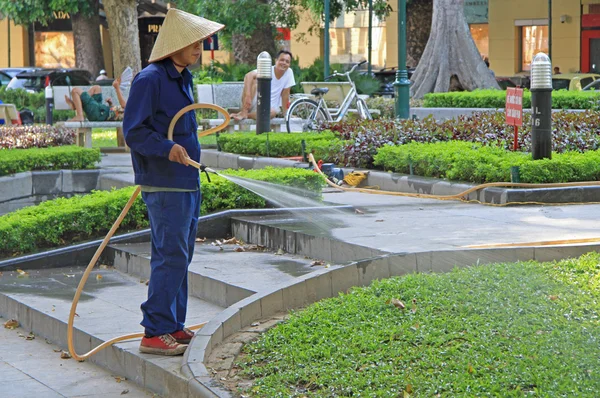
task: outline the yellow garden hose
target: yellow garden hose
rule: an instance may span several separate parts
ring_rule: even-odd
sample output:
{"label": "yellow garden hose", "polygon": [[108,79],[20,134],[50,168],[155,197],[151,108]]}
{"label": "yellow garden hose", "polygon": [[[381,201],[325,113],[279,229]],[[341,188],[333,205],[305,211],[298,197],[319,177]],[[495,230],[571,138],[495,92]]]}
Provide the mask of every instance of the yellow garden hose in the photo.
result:
{"label": "yellow garden hose", "polygon": [[[80,355],[76,353],[73,341],[73,326],[77,305],[84,287],[91,272],[103,251],[127,214],[141,190],[140,186],[137,186],[124,208],[96,251],[84,272],[74,296],[72,303],[68,321],[67,334],[67,343],[70,355],[78,361],[82,361],[102,350],[118,342],[144,337],[144,333],[134,333],[116,337],[105,342],[95,348],[84,354]],[[209,129],[198,134],[198,137],[203,137],[226,128],[230,121],[230,117],[224,108],[211,104],[198,103],[187,106],[180,110],[173,118],[169,126],[167,138],[172,141],[174,127],[177,121],[181,116],[189,111],[199,109],[212,109],[224,115],[224,122],[218,126]],[[188,158],[188,164],[200,169],[200,164]],[[194,330],[200,329],[205,323],[190,326],[189,329]]]}

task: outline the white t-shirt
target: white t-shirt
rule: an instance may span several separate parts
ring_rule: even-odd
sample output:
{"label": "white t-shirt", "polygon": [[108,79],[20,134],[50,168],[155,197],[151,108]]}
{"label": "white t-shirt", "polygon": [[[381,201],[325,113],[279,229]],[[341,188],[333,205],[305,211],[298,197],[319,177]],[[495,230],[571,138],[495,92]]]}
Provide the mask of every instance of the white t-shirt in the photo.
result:
{"label": "white t-shirt", "polygon": [[283,90],[291,87],[295,85],[295,81],[293,73],[289,67],[280,79],[277,79],[275,73],[275,65],[272,68],[271,93],[271,109],[277,109],[281,107],[281,94]]}

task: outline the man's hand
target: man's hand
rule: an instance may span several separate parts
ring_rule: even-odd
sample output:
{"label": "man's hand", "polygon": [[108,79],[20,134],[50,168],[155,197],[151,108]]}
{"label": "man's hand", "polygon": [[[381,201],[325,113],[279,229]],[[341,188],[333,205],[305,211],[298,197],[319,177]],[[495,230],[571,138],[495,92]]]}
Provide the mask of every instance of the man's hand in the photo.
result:
{"label": "man's hand", "polygon": [[188,164],[187,160],[189,157],[185,148],[178,144],[175,144],[172,148],[169,154],[169,160],[175,162],[188,166]]}

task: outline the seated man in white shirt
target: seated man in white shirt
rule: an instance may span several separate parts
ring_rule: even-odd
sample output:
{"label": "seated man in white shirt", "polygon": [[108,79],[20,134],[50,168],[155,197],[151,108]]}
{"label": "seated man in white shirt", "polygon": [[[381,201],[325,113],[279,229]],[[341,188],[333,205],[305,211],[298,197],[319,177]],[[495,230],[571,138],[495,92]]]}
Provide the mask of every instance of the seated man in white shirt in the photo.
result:
{"label": "seated man in white shirt", "polygon": [[[292,59],[292,54],[288,51],[282,50],[277,55],[275,64],[272,68],[271,93],[271,118],[273,118],[278,114],[284,115],[288,108],[291,88],[295,83],[294,75],[290,67]],[[229,115],[236,120],[242,120],[247,118],[256,119],[257,91],[257,69],[246,74],[244,81],[241,112]]]}

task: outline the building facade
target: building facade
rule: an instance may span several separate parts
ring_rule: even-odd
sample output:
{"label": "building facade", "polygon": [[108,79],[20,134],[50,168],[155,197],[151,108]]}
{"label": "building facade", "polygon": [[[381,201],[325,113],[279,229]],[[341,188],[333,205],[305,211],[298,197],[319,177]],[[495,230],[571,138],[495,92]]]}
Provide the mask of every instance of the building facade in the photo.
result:
{"label": "building facade", "polygon": [[[552,0],[552,9],[550,13],[548,0],[465,0],[464,12],[473,38],[483,58],[488,58],[492,68],[498,77],[529,73],[531,60],[537,52],[551,53],[553,64],[559,67],[563,73],[574,72],[600,72],[600,0]],[[56,13],[54,21],[47,26],[33,25],[27,27],[17,26],[5,18],[0,20],[0,67],[19,66],[58,66],[68,67],[74,65],[73,37],[69,15],[65,13]],[[330,62],[348,64],[368,59],[368,11],[362,10],[340,17],[330,25]],[[397,0],[391,0],[392,13],[384,20],[373,18],[371,59],[375,68],[397,67]],[[308,66],[324,54],[322,37],[305,34],[314,21],[308,12],[301,16],[299,25],[295,30],[280,29],[282,45],[298,57],[301,66]],[[151,14],[141,11],[139,22],[141,51],[144,66],[160,28],[164,14]],[[110,75],[112,62],[109,37],[105,20],[100,27],[106,68]],[[203,52],[202,63],[210,63],[212,54],[217,62],[232,62],[232,56],[221,48],[213,52]]]}

